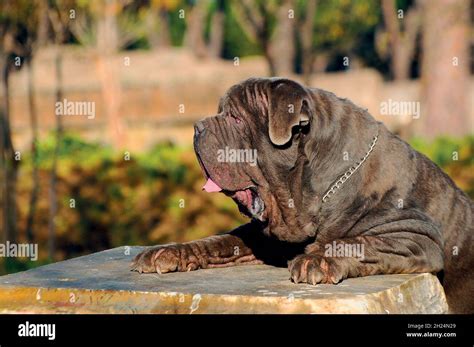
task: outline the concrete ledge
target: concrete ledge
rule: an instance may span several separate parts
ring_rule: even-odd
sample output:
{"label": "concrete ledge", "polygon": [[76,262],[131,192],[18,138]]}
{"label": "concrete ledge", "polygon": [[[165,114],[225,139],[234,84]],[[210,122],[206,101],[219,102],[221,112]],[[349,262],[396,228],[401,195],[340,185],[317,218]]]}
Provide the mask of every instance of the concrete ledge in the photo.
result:
{"label": "concrete ledge", "polygon": [[155,274],[142,275],[128,271],[128,263],[143,247],[121,247],[15,274],[0,277],[0,313],[212,313],[426,313],[446,313],[448,309],[443,290],[437,278],[430,274],[388,275],[349,279],[337,285],[319,285],[315,286],[290,283],[287,269],[261,265],[257,266],[246,266],[159,275]]}

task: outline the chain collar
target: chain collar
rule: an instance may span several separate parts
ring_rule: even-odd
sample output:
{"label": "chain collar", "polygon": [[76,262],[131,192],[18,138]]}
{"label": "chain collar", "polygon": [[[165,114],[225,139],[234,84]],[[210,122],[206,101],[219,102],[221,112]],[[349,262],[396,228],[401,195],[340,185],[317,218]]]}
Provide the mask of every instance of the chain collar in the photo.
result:
{"label": "chain collar", "polygon": [[373,150],[375,146],[378,139],[378,133],[374,137],[370,145],[369,149],[363,158],[358,162],[346,171],[327,191],[323,197],[322,200],[323,203],[327,202],[330,197],[352,176],[367,159]]}

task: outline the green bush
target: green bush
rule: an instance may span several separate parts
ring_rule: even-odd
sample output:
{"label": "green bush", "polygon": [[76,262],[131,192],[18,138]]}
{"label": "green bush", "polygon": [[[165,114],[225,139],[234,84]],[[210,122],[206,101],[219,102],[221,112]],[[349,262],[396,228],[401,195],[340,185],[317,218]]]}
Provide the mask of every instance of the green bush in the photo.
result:
{"label": "green bush", "polygon": [[[170,242],[181,242],[227,231],[241,224],[244,220],[230,199],[220,194],[209,194],[201,191],[204,179],[191,147],[182,147],[163,142],[143,153],[137,154],[131,153],[130,160],[125,160],[123,153],[118,153],[98,143],[87,142],[77,136],[68,134],[63,137],[58,162],[58,192],[59,210],[55,221],[57,237],[57,249],[56,260],[63,259],[128,244],[143,245]],[[54,152],[54,138],[49,137],[37,145],[40,182],[39,200],[34,225],[35,242],[39,243],[39,264],[45,261],[47,257],[50,170],[52,165]],[[31,155],[25,155],[20,171],[23,178],[18,183],[18,192],[17,196],[19,239],[25,241],[24,230],[29,207],[29,199],[31,191]],[[8,264],[9,270],[21,270],[35,263]]]}
{"label": "green bush", "polygon": [[444,170],[455,182],[458,186],[468,194],[472,198],[474,198],[474,136],[468,136],[461,138],[439,137],[432,141],[427,141],[421,138],[414,138],[409,142],[414,148],[428,157]]}

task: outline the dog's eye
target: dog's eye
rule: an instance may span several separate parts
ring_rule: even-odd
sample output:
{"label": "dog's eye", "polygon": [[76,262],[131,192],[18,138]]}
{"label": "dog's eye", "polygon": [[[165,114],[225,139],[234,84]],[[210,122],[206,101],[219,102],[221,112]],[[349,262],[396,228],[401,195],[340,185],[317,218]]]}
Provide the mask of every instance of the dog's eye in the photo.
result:
{"label": "dog's eye", "polygon": [[237,122],[235,123],[239,124],[241,123],[241,119],[231,114],[230,115],[230,116],[234,122]]}

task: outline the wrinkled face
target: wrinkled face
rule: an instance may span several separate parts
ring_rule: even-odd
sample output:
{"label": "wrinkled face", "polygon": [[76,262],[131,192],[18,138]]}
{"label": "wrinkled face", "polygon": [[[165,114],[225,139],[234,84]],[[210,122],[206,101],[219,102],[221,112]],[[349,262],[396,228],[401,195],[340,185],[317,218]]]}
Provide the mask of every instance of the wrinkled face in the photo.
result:
{"label": "wrinkled face", "polygon": [[266,231],[282,240],[291,241],[302,241],[307,237],[297,230],[296,212],[287,211],[291,202],[300,198],[302,188],[298,178],[293,176],[298,174],[298,167],[303,161],[303,142],[310,126],[312,100],[305,88],[293,81],[281,79],[250,79],[231,88],[221,100],[217,115],[195,123],[194,149],[206,179],[203,189],[209,192],[221,192],[233,198],[242,213],[249,217],[257,219],[268,226]]}

